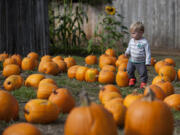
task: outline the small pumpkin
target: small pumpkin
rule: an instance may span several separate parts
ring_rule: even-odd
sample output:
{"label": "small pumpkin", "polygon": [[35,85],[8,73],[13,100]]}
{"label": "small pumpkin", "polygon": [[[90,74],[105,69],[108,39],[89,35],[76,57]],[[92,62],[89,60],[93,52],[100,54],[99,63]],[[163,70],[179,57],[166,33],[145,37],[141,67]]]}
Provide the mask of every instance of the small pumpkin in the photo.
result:
{"label": "small pumpkin", "polygon": [[156,99],[154,94],[149,88],[148,91],[147,96],[136,101],[131,105],[129,107],[127,110],[125,118],[125,135],[173,135],[174,124],[173,115],[170,109],[163,101]]}
{"label": "small pumpkin", "polygon": [[154,66],[156,73],[159,73],[159,70],[164,66],[169,64],[163,60],[159,60],[161,61],[157,61]]}
{"label": "small pumpkin", "polygon": [[10,57],[13,59],[15,59],[17,64],[21,67],[22,59],[22,58],[19,54],[15,54]]}
{"label": "small pumpkin", "polygon": [[115,73],[111,71],[109,71],[101,70],[99,73],[98,81],[101,83],[107,84],[111,84],[114,83],[115,79]]}
{"label": "small pumpkin", "polygon": [[164,101],[167,105],[168,103],[168,107],[169,105],[170,107],[175,109],[176,110],[180,111],[180,94],[174,94],[167,96],[164,100]]}
{"label": "small pumpkin", "polygon": [[117,85],[121,87],[125,87],[128,86],[129,80],[128,74],[126,69],[122,70],[121,70],[117,72],[116,77],[116,81]]}
{"label": "small pumpkin", "polygon": [[46,74],[57,75],[60,71],[60,69],[58,65],[54,62],[45,62],[43,63],[42,72]]}
{"label": "small pumpkin", "polygon": [[88,99],[89,98],[82,99],[84,98],[81,98],[81,102],[83,106],[76,107],[71,111],[67,117],[64,128],[64,135],[76,135],[74,134],[81,135],[90,135],[88,134],[96,135],[94,134],[103,135],[117,135],[117,128],[114,120],[112,114],[105,109],[102,105],[99,105],[95,103],[90,103]]}
{"label": "small pumpkin", "polygon": [[38,88],[39,83],[43,78],[44,80],[45,76],[41,74],[32,74],[28,76],[25,81],[25,86],[30,87]]}
{"label": "small pumpkin", "polygon": [[164,81],[170,81],[170,78],[169,77],[162,74],[161,75],[157,75],[157,76],[153,78],[152,83],[153,84],[155,84],[163,80]]}
{"label": "small pumpkin", "polygon": [[117,68],[118,67],[122,64],[125,63],[127,64],[128,62],[128,58],[124,58],[122,59],[118,59],[115,64]]}
{"label": "small pumpkin", "polygon": [[20,73],[20,67],[18,65],[14,64],[10,64],[6,66],[3,68],[3,70],[2,75],[6,77],[10,76],[11,75],[19,75]]}
{"label": "small pumpkin", "polygon": [[175,80],[176,75],[176,71],[173,66],[165,65],[167,66],[163,66],[160,70],[159,68],[159,75],[168,76],[170,80],[171,81]]}
{"label": "small pumpkin", "polygon": [[59,108],[60,112],[65,113],[69,113],[75,106],[75,100],[71,94],[68,89],[64,88],[59,88],[55,90],[53,90],[53,91],[49,97],[49,99],[47,99],[53,103],[55,103]]}
{"label": "small pumpkin", "polygon": [[104,56],[102,60],[102,57],[99,61],[99,66],[102,70],[103,66],[108,65],[115,65],[115,59],[114,61],[113,57],[109,56]]}
{"label": "small pumpkin", "polygon": [[166,96],[163,90],[158,86],[154,84],[150,85],[149,86],[145,88],[144,93],[145,97],[148,93],[148,89],[150,88],[154,93],[156,98],[161,99],[159,100],[163,100],[165,97]]}
{"label": "small pumpkin", "polygon": [[105,92],[109,92],[113,91],[118,93],[121,94],[119,90],[115,85],[111,84],[106,84],[108,85],[100,86],[99,97],[99,99],[102,103],[102,97]]}
{"label": "small pumpkin", "polygon": [[115,50],[111,48],[109,48],[105,50],[105,54],[109,55],[110,56],[114,56],[112,57],[116,56]]}
{"label": "small pumpkin", "polygon": [[86,72],[88,69],[88,67],[82,66],[81,66],[77,69],[76,74],[76,79],[80,81],[84,81],[85,80],[85,76]]}
{"label": "small pumpkin", "polygon": [[44,78],[46,79],[42,79],[39,83],[39,85],[42,85],[44,83],[51,83],[55,85],[57,85],[55,81],[56,80],[54,80],[50,78]]}
{"label": "small pumpkin", "polygon": [[3,63],[3,67],[7,66],[5,65],[13,64],[17,64],[17,61],[11,57],[7,58],[6,58]]}
{"label": "small pumpkin", "polygon": [[109,71],[116,72],[116,67],[112,65],[104,65],[101,70]]}
{"label": "small pumpkin", "polygon": [[122,54],[118,56],[118,59],[129,58],[124,54]]}
{"label": "small pumpkin", "polygon": [[32,99],[26,103],[24,107],[24,112],[25,118],[27,122],[36,123],[49,123],[54,121],[58,118],[59,112],[58,106],[55,104],[47,100],[43,99]]}
{"label": "small pumpkin", "polygon": [[41,61],[47,62],[52,61],[52,56],[48,55],[45,55],[41,57]]}
{"label": "small pumpkin", "polygon": [[164,61],[168,63],[170,65],[175,67],[176,65],[175,61],[171,58],[165,58]]}
{"label": "small pumpkin", "polygon": [[127,69],[127,63],[122,63],[122,64],[118,66],[118,71],[124,71],[122,70]]}
{"label": "small pumpkin", "polygon": [[29,123],[22,122],[20,123],[12,124],[12,125],[8,127],[3,131],[2,135],[16,135],[14,134],[19,135],[42,135],[42,134],[38,128],[37,128],[33,125]]}
{"label": "small pumpkin", "polygon": [[66,72],[67,68],[67,64],[62,60],[58,60],[60,61],[53,61],[58,65],[60,72]]}
{"label": "small pumpkin", "polygon": [[0,90],[0,107],[1,105],[0,112],[0,121],[4,121],[9,122],[11,120],[16,120],[18,117],[19,110],[19,106],[17,100],[9,93],[3,90]]}
{"label": "small pumpkin", "polygon": [[90,68],[86,71],[85,76],[85,81],[90,82],[96,82],[98,80],[98,76],[99,72],[97,69],[93,68]]}
{"label": "small pumpkin", "polygon": [[27,54],[27,57],[38,60],[39,58],[39,54],[35,52],[31,52]]}
{"label": "small pumpkin", "polygon": [[64,60],[65,64],[66,62],[67,68],[71,68],[69,67],[76,65],[76,62],[74,58],[69,56],[70,57],[65,57]]}
{"label": "small pumpkin", "polygon": [[50,83],[41,83],[38,88],[37,93],[37,98],[42,99],[48,99],[51,94],[53,91],[54,90],[58,89],[57,85]]}
{"label": "small pumpkin", "polygon": [[115,121],[117,125],[122,126],[124,125],[126,110],[126,108],[123,104],[121,100],[118,100],[121,98],[117,98],[113,99],[107,102],[104,106],[107,110],[111,112]]}
{"label": "small pumpkin", "polygon": [[52,61],[56,62],[60,61],[64,61],[63,57],[61,56],[56,56],[52,58]]}
{"label": "small pumpkin", "polygon": [[112,91],[109,92],[105,92],[103,93],[101,103],[104,105],[112,99],[119,98],[121,98],[123,101],[122,96],[120,93]]}
{"label": "small pumpkin", "polygon": [[75,66],[70,67],[68,70],[67,74],[70,79],[71,77],[71,79],[76,77],[76,73],[77,69],[81,66],[77,65],[73,65]]}
{"label": "small pumpkin", "polygon": [[4,52],[5,53],[1,53],[0,56],[0,61],[4,61],[7,57],[8,58],[9,55],[8,54]]}
{"label": "small pumpkin", "polygon": [[135,90],[130,94],[129,94],[124,98],[123,103],[127,108],[134,102],[137,100],[142,99],[140,98],[144,97],[144,95],[139,93],[138,94],[136,90]]}
{"label": "small pumpkin", "polygon": [[23,79],[20,75],[12,75],[8,77],[7,77],[4,82],[3,85],[6,91],[7,90],[9,91],[14,90],[20,88],[23,84],[24,80]]}
{"label": "small pumpkin", "polygon": [[157,60],[153,57],[151,57],[151,65],[154,66],[156,64]]}
{"label": "small pumpkin", "polygon": [[89,55],[85,57],[85,63],[89,65],[92,65],[97,64],[97,57],[94,55]]}
{"label": "small pumpkin", "polygon": [[36,66],[35,61],[36,60],[29,57],[24,57],[22,61],[21,66],[22,70],[26,70],[24,71],[29,70],[34,70]]}

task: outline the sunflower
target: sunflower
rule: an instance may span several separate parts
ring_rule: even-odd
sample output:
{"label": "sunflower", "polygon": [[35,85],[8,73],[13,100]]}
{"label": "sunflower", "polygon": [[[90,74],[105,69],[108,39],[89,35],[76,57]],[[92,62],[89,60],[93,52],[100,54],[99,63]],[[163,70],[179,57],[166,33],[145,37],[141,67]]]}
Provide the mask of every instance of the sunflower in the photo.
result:
{"label": "sunflower", "polygon": [[110,15],[114,15],[116,11],[116,9],[115,8],[110,6],[106,6],[105,9],[106,13]]}

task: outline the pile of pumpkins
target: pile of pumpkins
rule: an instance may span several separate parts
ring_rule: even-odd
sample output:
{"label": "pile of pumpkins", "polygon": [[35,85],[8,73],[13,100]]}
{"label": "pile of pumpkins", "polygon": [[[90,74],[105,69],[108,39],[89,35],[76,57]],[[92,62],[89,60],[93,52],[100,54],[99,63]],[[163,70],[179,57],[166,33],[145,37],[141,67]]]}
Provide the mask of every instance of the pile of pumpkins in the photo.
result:
{"label": "pile of pumpkins", "polygon": [[[2,106],[0,110],[0,120],[3,120],[7,122],[18,119],[19,111],[18,101],[8,92],[19,88],[23,85],[37,89],[37,99],[32,99],[25,104],[24,111],[25,118],[27,122],[36,123],[49,123],[55,121],[58,117],[59,113],[69,113],[65,124],[64,131],[65,135],[81,134],[85,135],[87,134],[112,135],[117,135],[117,126],[124,126],[126,135],[139,134],[145,134],[162,135],[166,134],[171,135],[173,132],[173,116],[169,107],[168,106],[180,111],[180,94],[174,94],[174,88],[171,82],[175,80],[175,79],[180,80],[180,68],[176,73],[175,66],[175,61],[170,58],[155,62],[157,61],[153,58],[151,59],[151,63],[154,67],[158,75],[153,79],[152,84],[145,88],[144,94],[137,93],[137,90],[123,98],[119,89],[112,83],[116,82],[119,87],[124,87],[128,86],[128,77],[126,69],[127,68],[128,58],[123,54],[116,58],[114,49],[107,49],[106,52],[99,57],[99,63],[100,71],[95,68],[90,68],[86,66],[76,65],[75,58],[71,57],[62,58],[60,55],[53,58],[49,55],[42,56],[39,63],[39,54],[32,52],[22,59],[20,55],[16,54],[9,57],[7,53],[0,54],[0,59],[3,63],[3,70],[2,75],[6,78],[3,84],[4,90],[0,90],[0,105]],[[88,102],[88,98],[85,99],[85,105],[75,107],[75,100],[67,88],[59,88],[54,80],[50,78],[46,78],[45,74],[57,75],[61,72],[66,72],[69,78],[75,78],[80,81],[94,82],[97,81],[106,85],[100,88],[99,95],[99,99],[102,105],[94,103]],[[28,128],[28,131],[35,135],[39,135],[42,134],[36,127],[28,123],[20,123],[18,124],[14,124],[7,128],[3,133],[3,135],[10,135],[10,133],[16,129],[20,134],[22,128]],[[94,55],[90,55],[85,58],[85,63],[88,65],[93,65],[98,63],[97,57]],[[25,81],[21,75],[20,76],[21,71],[34,70],[38,69],[39,73],[29,75]]]}

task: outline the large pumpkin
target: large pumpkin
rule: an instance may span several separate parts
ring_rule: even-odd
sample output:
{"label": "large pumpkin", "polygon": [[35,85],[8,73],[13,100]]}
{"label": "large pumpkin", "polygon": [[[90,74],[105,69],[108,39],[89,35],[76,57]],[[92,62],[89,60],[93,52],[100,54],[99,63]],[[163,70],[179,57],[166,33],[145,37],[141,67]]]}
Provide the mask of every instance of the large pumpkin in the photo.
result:
{"label": "large pumpkin", "polygon": [[125,87],[128,86],[129,81],[128,74],[125,68],[124,70],[120,71],[117,72],[116,77],[116,81],[117,85],[121,87]]}
{"label": "large pumpkin", "polygon": [[154,66],[156,73],[159,73],[159,70],[164,66],[169,64],[163,60],[156,62]]}
{"label": "large pumpkin", "polygon": [[111,84],[114,83],[115,79],[115,73],[111,71],[109,71],[101,70],[99,73],[98,81],[101,83],[107,84]]}
{"label": "large pumpkin", "polygon": [[173,119],[173,115],[170,109],[163,101],[159,100],[154,97],[153,92],[148,90],[148,92],[147,96],[141,99],[136,101],[132,104],[129,107],[126,114],[125,121],[125,135],[173,135],[174,124]]}
{"label": "large pumpkin", "polygon": [[164,100],[165,104],[166,103],[171,107],[179,111],[180,111],[180,94],[174,94],[167,96]]}
{"label": "large pumpkin", "polygon": [[90,68],[86,71],[85,76],[85,80],[88,82],[96,82],[98,80],[98,76],[99,72],[97,69],[93,68]]}
{"label": "large pumpkin", "polygon": [[25,86],[30,87],[38,88],[39,83],[43,78],[44,80],[45,76],[41,74],[32,74],[28,76],[25,81]]}
{"label": "large pumpkin", "polygon": [[39,54],[35,52],[31,52],[27,54],[27,57],[38,60],[39,56]]}
{"label": "large pumpkin", "polygon": [[170,65],[175,67],[176,65],[175,61],[171,58],[165,58],[164,61],[168,63]]}
{"label": "large pumpkin", "polygon": [[53,91],[49,97],[49,99],[47,100],[51,101],[51,102],[56,104],[59,108],[60,112],[65,113],[69,113],[75,106],[75,100],[71,94],[68,89],[64,88],[58,88],[60,89],[53,90]]}
{"label": "large pumpkin", "polygon": [[105,54],[107,54],[107,55],[115,57],[116,55],[115,50],[111,48],[109,48],[105,50]]}
{"label": "large pumpkin", "polygon": [[58,106],[55,104],[47,100],[43,99],[33,99],[29,101],[25,104],[24,111],[24,113],[26,121],[33,123],[49,123],[54,121],[58,118],[59,112]]}
{"label": "large pumpkin", "polygon": [[7,66],[5,65],[13,64],[17,64],[17,61],[11,57],[7,58],[6,58],[3,63],[3,67]]}
{"label": "large pumpkin", "polygon": [[60,72],[65,72],[67,69],[67,64],[62,60],[58,60],[60,61],[53,61],[58,65]]}
{"label": "large pumpkin", "polygon": [[60,72],[60,69],[58,65],[54,62],[44,62],[43,64],[43,68],[42,69],[43,73],[47,74],[56,75]]}
{"label": "large pumpkin", "polygon": [[2,135],[42,135],[39,129],[37,128],[33,125],[29,123],[26,123],[22,122],[20,123],[12,124],[12,125],[8,127],[4,130]]}
{"label": "large pumpkin", "polygon": [[103,93],[101,103],[104,105],[111,100],[117,98],[121,98],[123,102],[122,95],[120,93],[112,91],[109,92],[105,92]]}
{"label": "large pumpkin", "polygon": [[123,104],[121,100],[118,99],[120,98],[116,98],[114,99],[113,99],[107,102],[104,106],[107,110],[111,112],[115,121],[117,125],[122,126],[124,125],[125,116],[126,112],[126,108]]}
{"label": "large pumpkin", "polygon": [[163,66],[159,71],[159,75],[168,76],[171,82],[172,81],[175,79],[176,75],[176,71],[173,66]]}
{"label": "large pumpkin", "polygon": [[5,89],[9,91],[17,89],[21,87],[24,81],[22,77],[19,75],[12,75],[8,77],[7,77],[4,82],[3,85]]}
{"label": "large pumpkin", "polygon": [[19,106],[17,100],[9,93],[3,90],[0,90],[0,107],[1,105],[0,110],[0,121],[4,121],[9,122],[11,120],[16,120],[18,117],[19,110]]}
{"label": "large pumpkin", "polygon": [[51,94],[53,91],[54,90],[58,89],[57,85],[50,83],[41,83],[38,88],[37,93],[37,98],[44,99],[48,99]]}
{"label": "large pumpkin", "polygon": [[152,81],[152,84],[155,84],[163,80],[164,81],[170,81],[170,78],[168,76],[162,75],[158,75],[154,77]]}
{"label": "large pumpkin", "polygon": [[20,73],[20,67],[18,65],[14,64],[8,64],[10,65],[6,65],[3,69],[2,75],[6,77],[10,76],[11,75],[19,75]]}
{"label": "large pumpkin", "polygon": [[86,64],[91,65],[97,64],[97,57],[94,55],[88,55],[87,57],[86,55],[85,62]]}
{"label": "large pumpkin", "polygon": [[108,65],[115,65],[115,61],[117,60],[113,60],[115,59],[111,56],[105,56],[107,55],[103,56],[103,60],[101,57],[99,60],[99,66],[102,70],[103,66]]}
{"label": "large pumpkin", "polygon": [[21,67],[22,59],[20,55],[19,54],[15,54],[10,57],[13,59],[15,59],[17,64]]}
{"label": "large pumpkin", "polygon": [[111,71],[116,72],[116,67],[113,65],[104,65],[101,70],[107,71]]}
{"label": "large pumpkin", "polygon": [[39,83],[39,85],[42,85],[44,83],[51,83],[55,85],[57,85],[55,81],[56,80],[54,80],[50,78],[44,78],[46,79],[42,79]]}
{"label": "large pumpkin", "polygon": [[4,61],[7,57],[8,58],[9,55],[8,54],[4,52],[5,53],[1,53],[0,56],[0,61]]}
{"label": "large pumpkin", "polygon": [[[76,107],[73,109],[67,117],[64,128],[64,135],[117,135],[117,128],[115,122],[114,122],[112,114],[109,112],[102,106],[95,103],[89,103],[82,101],[84,102],[84,106]],[[86,101],[88,101],[87,99]]]}
{"label": "large pumpkin", "polygon": [[22,61],[22,62],[21,66],[22,70],[34,70],[36,66],[35,59],[33,59],[29,57],[24,57]]}
{"label": "large pumpkin", "polygon": [[64,60],[65,64],[66,62],[67,68],[71,68],[69,67],[76,65],[76,62],[74,58],[69,56],[70,57],[65,57]]}

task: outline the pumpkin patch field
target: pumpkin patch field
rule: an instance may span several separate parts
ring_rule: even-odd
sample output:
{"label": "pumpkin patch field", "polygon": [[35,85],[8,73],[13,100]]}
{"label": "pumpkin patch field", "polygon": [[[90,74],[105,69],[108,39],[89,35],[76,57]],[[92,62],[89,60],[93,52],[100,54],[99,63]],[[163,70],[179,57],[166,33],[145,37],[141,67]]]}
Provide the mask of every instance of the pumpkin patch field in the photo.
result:
{"label": "pumpkin patch field", "polygon": [[4,53],[0,54],[0,134],[5,135],[11,135],[16,132],[19,135],[107,135],[180,135],[180,56],[173,56],[153,55],[151,61],[151,66],[148,66],[148,85],[140,90],[140,82],[138,73],[136,71],[137,82],[135,87],[128,87],[128,78],[126,69],[128,58],[122,54],[116,57],[112,50],[106,50],[105,54],[100,55],[88,55],[87,57],[73,56],[63,56],[65,55],[53,56],[48,55],[40,56],[34,52],[30,52],[25,58],[17,54],[11,55]]}

